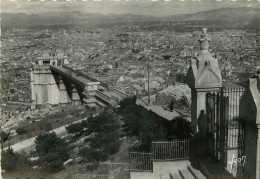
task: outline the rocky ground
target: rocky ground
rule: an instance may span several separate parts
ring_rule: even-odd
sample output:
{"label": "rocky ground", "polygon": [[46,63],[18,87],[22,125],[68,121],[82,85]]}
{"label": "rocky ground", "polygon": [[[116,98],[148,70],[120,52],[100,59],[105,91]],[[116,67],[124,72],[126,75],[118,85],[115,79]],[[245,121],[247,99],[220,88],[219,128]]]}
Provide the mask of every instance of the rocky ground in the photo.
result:
{"label": "rocky ground", "polygon": [[[40,134],[42,134],[51,130],[79,120],[91,114],[97,112],[85,108],[81,106],[75,107],[77,106],[68,106],[66,107],[60,107],[46,108],[33,111],[19,114],[15,116],[11,116],[5,115],[1,116],[1,120],[2,124],[1,126],[2,130],[8,133],[10,132],[10,135],[8,143],[11,145],[20,142],[29,138],[34,137]],[[16,129],[21,128],[25,130],[24,134],[17,134]]]}

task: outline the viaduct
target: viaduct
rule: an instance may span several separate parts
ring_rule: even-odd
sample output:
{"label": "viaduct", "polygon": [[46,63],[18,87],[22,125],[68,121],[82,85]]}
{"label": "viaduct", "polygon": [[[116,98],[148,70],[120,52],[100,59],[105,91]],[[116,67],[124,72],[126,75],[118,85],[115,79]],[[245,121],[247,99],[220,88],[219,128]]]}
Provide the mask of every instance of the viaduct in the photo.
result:
{"label": "viaduct", "polygon": [[33,64],[30,72],[31,80],[31,94],[32,108],[38,108],[45,105],[76,105],[85,105],[91,107],[99,107],[114,106],[120,101],[129,95],[115,88],[111,89],[108,85],[80,72],[69,67],[69,63],[66,57],[67,56],[59,58],[55,56],[49,56],[48,54],[44,54],[37,62]]}

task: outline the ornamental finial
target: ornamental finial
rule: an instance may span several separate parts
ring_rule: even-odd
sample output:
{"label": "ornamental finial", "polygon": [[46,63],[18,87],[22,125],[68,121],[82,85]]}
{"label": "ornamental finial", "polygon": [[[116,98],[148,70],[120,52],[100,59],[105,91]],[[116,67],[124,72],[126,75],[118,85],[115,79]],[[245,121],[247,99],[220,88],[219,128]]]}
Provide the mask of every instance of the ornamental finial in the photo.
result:
{"label": "ornamental finial", "polygon": [[207,32],[207,28],[203,28],[202,31],[201,38],[199,40],[200,46],[200,50],[208,50],[209,48],[209,44],[210,38],[208,36]]}
{"label": "ornamental finial", "polygon": [[202,31],[203,34],[207,34],[207,28],[203,28]]}

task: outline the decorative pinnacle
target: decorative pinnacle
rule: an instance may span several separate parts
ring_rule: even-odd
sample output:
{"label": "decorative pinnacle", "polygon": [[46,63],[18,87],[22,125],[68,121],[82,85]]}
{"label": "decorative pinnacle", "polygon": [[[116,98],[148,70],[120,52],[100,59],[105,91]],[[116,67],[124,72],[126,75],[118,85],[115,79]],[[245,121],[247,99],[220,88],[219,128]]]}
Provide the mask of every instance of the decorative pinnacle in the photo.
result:
{"label": "decorative pinnacle", "polygon": [[207,32],[207,28],[203,28],[202,31],[201,38],[199,40],[200,46],[200,50],[208,50],[209,48],[209,44],[210,38],[208,36]]}

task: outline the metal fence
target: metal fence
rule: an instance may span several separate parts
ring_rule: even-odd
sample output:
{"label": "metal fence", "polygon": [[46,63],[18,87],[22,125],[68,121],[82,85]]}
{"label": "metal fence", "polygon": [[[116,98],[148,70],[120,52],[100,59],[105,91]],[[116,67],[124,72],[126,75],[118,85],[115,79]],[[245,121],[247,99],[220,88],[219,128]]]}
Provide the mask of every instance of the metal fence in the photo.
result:
{"label": "metal fence", "polygon": [[113,175],[101,174],[69,174],[63,173],[51,175],[50,174],[34,173],[28,174],[31,172],[28,172],[24,173],[15,173],[4,175],[3,176],[4,179],[6,178],[15,179],[118,179],[117,177]]}
{"label": "metal fence", "polygon": [[156,141],[152,142],[152,160],[166,160],[170,161],[183,160],[187,160],[189,157],[189,140],[187,139],[181,139],[183,140],[177,139],[179,140],[165,141]]}
{"label": "metal fence", "polygon": [[227,136],[228,134],[227,148],[231,148],[230,149],[239,147],[238,146],[238,136],[239,124],[238,119],[240,118],[239,113],[240,103],[240,99],[243,94],[245,90],[245,88],[243,87],[224,87],[223,90],[223,95],[228,98],[228,114],[226,114],[226,124],[227,122],[228,129]]}
{"label": "metal fence", "polygon": [[130,170],[148,171],[152,171],[152,166],[151,153],[149,152],[129,152],[130,166]]}
{"label": "metal fence", "polygon": [[157,160],[158,161],[171,161],[188,160],[189,158],[189,144],[190,140],[188,139],[176,139],[178,140],[166,141],[153,141],[152,144],[152,148],[151,152],[129,152],[130,164],[130,170],[147,171],[152,171],[153,165],[152,167],[152,162]]}
{"label": "metal fence", "polygon": [[93,175],[81,174],[77,174],[73,176],[72,175],[72,179],[117,179],[116,176],[112,175]]}
{"label": "metal fence", "polygon": [[112,175],[116,178],[114,179],[126,179],[130,178],[129,167],[129,163],[114,163],[108,162],[103,164],[103,169],[107,174]]}

